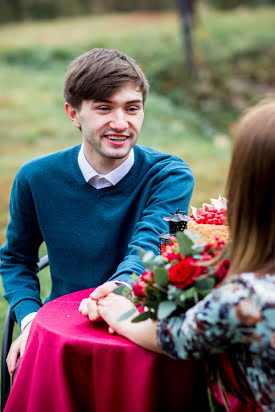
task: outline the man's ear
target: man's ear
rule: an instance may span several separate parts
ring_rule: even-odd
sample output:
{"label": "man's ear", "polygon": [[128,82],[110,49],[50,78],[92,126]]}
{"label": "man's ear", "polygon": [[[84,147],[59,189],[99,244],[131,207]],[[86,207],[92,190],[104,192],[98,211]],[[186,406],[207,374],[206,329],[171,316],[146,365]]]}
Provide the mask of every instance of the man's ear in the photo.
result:
{"label": "man's ear", "polygon": [[74,126],[80,129],[81,127],[78,117],[78,113],[76,109],[70,104],[66,102],[65,103],[65,110],[68,116],[72,122]]}

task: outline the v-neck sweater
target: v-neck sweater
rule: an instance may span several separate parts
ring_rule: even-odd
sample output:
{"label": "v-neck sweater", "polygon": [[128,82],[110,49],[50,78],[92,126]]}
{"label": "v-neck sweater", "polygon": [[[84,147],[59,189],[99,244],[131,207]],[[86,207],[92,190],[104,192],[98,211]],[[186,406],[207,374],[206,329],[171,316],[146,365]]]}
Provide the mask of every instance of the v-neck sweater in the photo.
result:
{"label": "v-neck sweater", "polygon": [[187,212],[193,188],[193,175],[187,164],[177,157],[159,152],[148,147],[136,145],[134,149],[135,163],[125,177],[114,186],[97,189],[86,182],[78,164],[78,156],[80,145],[35,159],[22,166],[16,176],[11,193],[10,210],[10,219],[7,230],[6,240],[1,249],[1,273],[5,292],[4,296],[9,302],[12,314],[19,324],[24,317],[32,312],[36,312],[42,306],[37,271],[38,249],[45,240],[49,259],[52,287],[47,301],[75,291],[98,286],[108,280],[129,281],[133,272],[140,275],[144,269],[137,251],[138,247],[153,251],[156,256],[159,250],[159,234],[168,230],[168,224],[162,219],[178,208]]}

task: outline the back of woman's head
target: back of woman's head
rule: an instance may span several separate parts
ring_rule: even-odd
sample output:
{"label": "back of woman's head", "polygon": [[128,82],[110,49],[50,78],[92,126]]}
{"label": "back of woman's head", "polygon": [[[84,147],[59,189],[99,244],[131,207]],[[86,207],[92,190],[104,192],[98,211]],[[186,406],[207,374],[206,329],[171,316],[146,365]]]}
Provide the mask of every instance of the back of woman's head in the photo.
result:
{"label": "back of woman's head", "polygon": [[275,101],[273,102],[264,102],[252,108],[240,118],[233,130],[235,138],[231,163],[227,182],[226,195],[228,199],[228,218],[232,242],[231,273],[240,273],[246,271],[253,271],[261,273],[275,273]]}

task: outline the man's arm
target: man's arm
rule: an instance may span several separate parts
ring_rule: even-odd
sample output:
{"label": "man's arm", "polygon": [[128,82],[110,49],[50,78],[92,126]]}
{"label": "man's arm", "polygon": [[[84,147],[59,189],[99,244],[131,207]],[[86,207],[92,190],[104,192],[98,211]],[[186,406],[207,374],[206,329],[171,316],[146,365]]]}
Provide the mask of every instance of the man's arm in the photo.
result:
{"label": "man's arm", "polygon": [[155,176],[153,181],[150,195],[148,198],[146,207],[143,211],[141,217],[136,225],[135,230],[128,246],[127,254],[122,262],[118,266],[116,272],[107,280],[111,281],[116,280],[130,282],[132,273],[141,275],[144,269],[137,250],[139,246],[146,251],[152,250],[156,256],[159,254],[159,240],[158,236],[163,232],[168,232],[168,224],[163,220],[163,216],[168,216],[178,208],[188,214],[189,205],[193,190],[194,182],[193,174],[188,166],[179,159],[178,161],[174,160],[163,169]]}
{"label": "man's arm", "polygon": [[38,223],[32,196],[30,188],[27,180],[24,176],[24,166],[16,176],[11,193],[10,208],[10,219],[7,230],[6,240],[1,249],[1,274],[5,292],[4,296],[9,302],[12,317],[20,326],[23,318],[33,312],[37,312],[42,305],[40,298],[40,288],[37,274],[38,270],[37,264],[38,256],[38,250],[43,240]]}

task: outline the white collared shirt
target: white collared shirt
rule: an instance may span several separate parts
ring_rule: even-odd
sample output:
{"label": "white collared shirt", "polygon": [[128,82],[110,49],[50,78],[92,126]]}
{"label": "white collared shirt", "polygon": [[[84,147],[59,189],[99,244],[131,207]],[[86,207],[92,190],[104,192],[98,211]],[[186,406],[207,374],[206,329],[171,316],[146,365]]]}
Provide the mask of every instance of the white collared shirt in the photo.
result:
{"label": "white collared shirt", "polygon": [[90,164],[87,160],[84,153],[83,145],[82,145],[79,152],[78,159],[78,163],[82,173],[86,181],[90,183],[91,185],[97,189],[99,189],[115,185],[129,172],[134,163],[134,152],[132,148],[127,159],[120,165],[116,168],[110,172],[104,175],[97,172]]}

